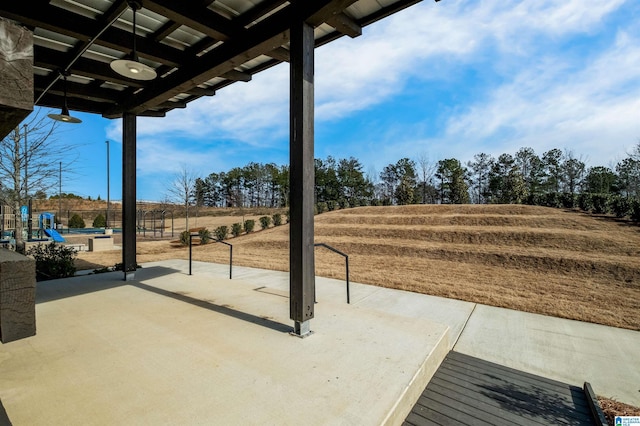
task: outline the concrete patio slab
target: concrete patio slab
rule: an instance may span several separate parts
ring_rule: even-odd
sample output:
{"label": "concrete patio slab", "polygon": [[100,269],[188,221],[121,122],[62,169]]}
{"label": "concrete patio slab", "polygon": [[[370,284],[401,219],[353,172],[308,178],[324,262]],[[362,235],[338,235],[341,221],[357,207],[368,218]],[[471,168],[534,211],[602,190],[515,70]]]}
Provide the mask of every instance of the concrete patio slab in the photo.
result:
{"label": "concrete patio slab", "polygon": [[290,335],[289,302],[278,286],[265,289],[261,282],[237,278],[228,281],[219,265],[194,264],[194,275],[190,276],[184,260],[146,264],[136,274],[136,281],[123,282],[121,273],[111,273],[39,283],[36,308],[38,329],[36,336],[0,346],[0,399],[13,425],[138,424],[400,424],[450,348],[448,326],[425,319],[393,314],[367,306],[347,305],[344,300],[334,301],[319,291],[322,302],[316,305],[316,318],[310,323],[315,334],[303,340]]}

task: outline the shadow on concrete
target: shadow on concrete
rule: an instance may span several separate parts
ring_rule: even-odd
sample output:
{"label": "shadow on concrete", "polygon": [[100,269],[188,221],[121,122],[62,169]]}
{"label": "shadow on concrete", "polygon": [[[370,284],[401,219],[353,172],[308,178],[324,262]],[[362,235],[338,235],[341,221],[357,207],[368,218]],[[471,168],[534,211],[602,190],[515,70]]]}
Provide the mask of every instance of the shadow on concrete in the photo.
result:
{"label": "shadow on concrete", "polygon": [[292,327],[272,320],[268,318],[256,316],[252,314],[236,310],[227,306],[218,305],[211,302],[195,298],[182,294],[158,288],[139,282],[129,282],[129,285],[183,302],[218,313],[225,315],[244,321],[280,332],[287,333],[293,331]]}
{"label": "shadow on concrete", "polygon": [[[122,271],[116,271],[112,272],[87,275],[61,279],[36,282],[36,304],[48,302],[57,300],[110,289],[134,283],[136,281],[124,281],[124,275]],[[181,274],[182,271],[170,268],[162,267],[150,267],[136,270],[136,280],[143,279],[151,279],[170,274]]]}
{"label": "shadow on concrete", "polygon": [[12,426],[12,424],[9,419],[5,409],[0,399],[0,426]]}

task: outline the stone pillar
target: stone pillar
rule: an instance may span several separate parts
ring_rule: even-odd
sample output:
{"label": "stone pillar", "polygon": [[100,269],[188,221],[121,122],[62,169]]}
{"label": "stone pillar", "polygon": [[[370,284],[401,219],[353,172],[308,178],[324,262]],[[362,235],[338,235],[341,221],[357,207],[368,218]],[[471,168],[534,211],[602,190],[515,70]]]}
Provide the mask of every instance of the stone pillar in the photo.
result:
{"label": "stone pillar", "polygon": [[22,120],[28,116],[33,109],[34,103],[33,49],[33,35],[31,31],[6,19],[0,18],[0,139],[5,137],[12,130],[16,128]]}
{"label": "stone pillar", "polygon": [[36,335],[35,301],[36,281],[35,260],[6,249],[0,249],[0,342],[6,343],[31,336]]}

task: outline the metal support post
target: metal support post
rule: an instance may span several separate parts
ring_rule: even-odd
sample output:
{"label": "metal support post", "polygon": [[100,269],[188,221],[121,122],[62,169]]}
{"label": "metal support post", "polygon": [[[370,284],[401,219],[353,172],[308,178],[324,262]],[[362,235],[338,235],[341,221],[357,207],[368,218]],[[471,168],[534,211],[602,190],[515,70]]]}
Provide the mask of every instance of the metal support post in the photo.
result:
{"label": "metal support post", "polygon": [[314,239],[314,208],[313,204],[314,182],[314,31],[312,26],[298,19],[293,22],[290,33],[290,197],[290,317],[294,322],[293,334],[299,337],[305,337],[311,334],[310,321],[314,316],[315,280]]}
{"label": "metal support post", "polygon": [[136,148],[136,115],[131,113],[123,113],[123,172],[122,182],[123,188],[122,192],[123,198],[122,208],[123,262],[124,280],[134,280],[137,263],[136,258]]}

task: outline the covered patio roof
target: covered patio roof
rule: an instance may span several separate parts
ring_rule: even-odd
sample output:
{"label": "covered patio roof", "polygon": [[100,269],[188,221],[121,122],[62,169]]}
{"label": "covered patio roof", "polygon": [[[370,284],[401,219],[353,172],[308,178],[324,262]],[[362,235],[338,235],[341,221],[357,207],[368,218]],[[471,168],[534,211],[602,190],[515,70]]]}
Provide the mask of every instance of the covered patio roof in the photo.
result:
{"label": "covered patio roof", "polygon": [[257,73],[289,59],[289,30],[292,21],[303,20],[313,26],[316,47],[346,35],[357,38],[364,27],[421,0],[199,0],[195,1],[143,0],[137,14],[136,46],[140,61],[154,69],[159,77],[151,81],[139,81],[120,76],[109,67],[111,61],[124,58],[132,52],[133,11],[126,0],[29,0],[25,1],[3,1],[0,5],[0,16],[16,21],[34,32],[34,97],[35,105],[56,108],[63,106],[64,89],[61,74],[67,74],[68,109],[99,114],[108,118],[116,118],[127,112],[142,116],[163,116],[173,108],[184,108],[189,102],[204,96],[214,96],[216,91],[236,82],[247,82]]}
{"label": "covered patio roof", "polygon": [[[33,81],[35,105],[64,109],[59,118],[70,121],[66,109],[100,114],[108,118],[123,117],[123,205],[123,265],[125,280],[133,280],[136,269],[136,120],[138,116],[163,116],[173,108],[184,108],[191,101],[203,96],[208,96],[233,83],[250,81],[253,75],[283,61],[290,63],[290,316],[294,323],[294,334],[303,337],[312,334],[308,324],[314,316],[315,282],[313,207],[314,163],[314,48],[345,35],[357,37],[365,26],[418,2],[413,0],[195,0],[187,2],[164,0],[29,0],[25,1],[5,1],[0,4],[0,16],[26,26],[33,34]],[[136,64],[134,69],[147,75],[149,79],[130,79],[117,73],[112,61],[124,59],[140,61],[150,70],[142,71]],[[31,71],[16,76],[17,85]]]}

